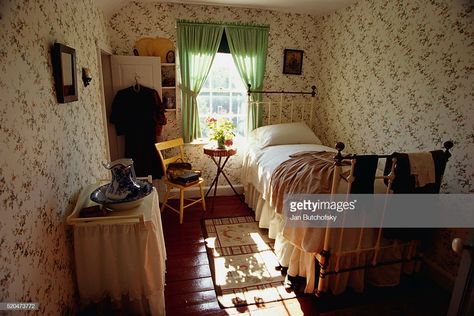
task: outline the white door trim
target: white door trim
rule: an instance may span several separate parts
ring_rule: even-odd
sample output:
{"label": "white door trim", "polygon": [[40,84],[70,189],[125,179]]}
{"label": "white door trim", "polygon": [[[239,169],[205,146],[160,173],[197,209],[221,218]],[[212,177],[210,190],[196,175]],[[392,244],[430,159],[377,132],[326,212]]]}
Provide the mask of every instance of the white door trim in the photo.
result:
{"label": "white door trim", "polygon": [[103,133],[105,141],[105,154],[108,161],[112,160],[111,159],[110,150],[109,138],[107,124],[108,120],[106,110],[106,104],[104,86],[104,78],[102,60],[102,55],[104,54],[110,56],[112,55],[111,51],[102,44],[100,43],[96,43],[97,51],[97,55],[99,75],[99,91],[101,99],[101,108],[103,124]]}

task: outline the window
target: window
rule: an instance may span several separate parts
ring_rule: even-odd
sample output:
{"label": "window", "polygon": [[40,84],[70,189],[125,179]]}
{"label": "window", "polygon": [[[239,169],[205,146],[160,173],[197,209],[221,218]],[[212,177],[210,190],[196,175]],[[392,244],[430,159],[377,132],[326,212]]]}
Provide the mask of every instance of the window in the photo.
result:
{"label": "window", "polygon": [[246,89],[244,85],[232,58],[231,54],[225,53],[217,53],[207,78],[197,98],[198,102],[200,124],[203,137],[208,137],[208,129],[206,123],[206,117],[225,117],[233,121],[236,127],[236,136],[245,136],[247,120],[246,104],[247,100]]}

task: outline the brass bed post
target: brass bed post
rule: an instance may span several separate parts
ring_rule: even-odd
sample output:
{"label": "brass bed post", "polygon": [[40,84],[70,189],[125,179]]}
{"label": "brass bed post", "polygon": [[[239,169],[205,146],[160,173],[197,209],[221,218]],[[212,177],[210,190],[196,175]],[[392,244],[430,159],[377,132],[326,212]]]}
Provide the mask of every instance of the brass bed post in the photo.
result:
{"label": "brass bed post", "polygon": [[315,106],[316,87],[316,86],[313,85],[311,88],[312,90],[311,95],[312,99],[310,113],[310,121],[311,129],[313,129],[313,113]]}
{"label": "brass bed post", "polygon": [[[282,119],[283,105],[283,94],[280,94],[280,98],[279,109],[280,111],[279,115],[279,119],[278,123],[282,123]],[[269,113],[269,117],[271,114],[272,113]],[[271,112],[270,108],[269,111],[270,112]]]}
{"label": "brass bed post", "polygon": [[248,104],[250,104],[251,90],[251,84],[247,84],[247,92],[248,100]]}
{"label": "brass bed post", "polygon": [[447,162],[451,156],[452,156],[449,150],[454,146],[454,143],[451,141],[447,141],[445,142],[444,142],[443,146],[445,149],[444,154],[445,152],[446,160]]}
{"label": "brass bed post", "polygon": [[[326,281],[325,277],[326,275],[326,271],[329,265],[329,258],[331,254],[329,250],[330,246],[330,235],[331,229],[328,222],[326,227],[324,241],[323,250],[318,254],[316,254],[316,259],[318,260],[320,267],[318,286],[316,293],[316,296],[320,297],[324,291],[325,293]],[[337,149],[337,153],[334,157],[334,168],[332,185],[331,192],[331,196],[337,193],[337,189],[340,179],[341,170],[342,166],[342,161],[344,158],[341,152],[345,147],[344,143],[338,142],[335,147]]]}
{"label": "brass bed post", "polygon": [[[379,254],[381,247],[381,242],[383,234],[383,225],[387,203],[388,195],[390,192],[393,181],[395,177],[394,172],[398,158],[389,156],[385,159],[392,159],[392,164],[391,169],[387,177],[387,187],[385,196],[384,205],[382,211],[382,216],[379,228],[378,227],[377,238],[374,248],[374,256],[371,262],[372,266],[377,266],[377,262]],[[393,247],[397,245],[397,241],[394,239]]]}
{"label": "brass bed post", "polygon": [[[340,268],[341,257],[344,234],[345,212],[341,215],[343,216],[341,232],[340,233],[338,245],[336,255],[336,262],[334,270],[338,272]],[[356,159],[351,159],[351,166],[349,176],[345,179],[347,182],[346,199],[347,201],[348,197],[351,193],[352,185],[355,179],[354,174],[355,167],[356,163]],[[360,246],[361,242],[363,234],[363,228],[361,228],[361,231],[359,235],[359,244]],[[359,258],[360,252],[357,252],[357,260],[359,260]],[[339,279],[336,279],[336,282],[339,282]],[[340,176],[343,178],[345,177]],[[360,247],[357,248],[360,249]]]}
{"label": "brass bed post", "polygon": [[[248,125],[249,120],[248,119],[248,113],[250,113],[251,99],[251,83],[247,84],[247,115],[247,125]],[[248,133],[249,131],[249,126],[247,126],[247,130]]]}

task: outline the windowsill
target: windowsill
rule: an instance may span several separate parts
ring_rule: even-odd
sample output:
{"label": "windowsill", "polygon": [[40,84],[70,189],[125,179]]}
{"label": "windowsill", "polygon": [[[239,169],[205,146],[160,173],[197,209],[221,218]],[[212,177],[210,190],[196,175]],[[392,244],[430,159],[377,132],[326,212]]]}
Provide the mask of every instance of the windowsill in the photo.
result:
{"label": "windowsill", "polygon": [[[208,146],[211,147],[215,145],[217,143],[213,140],[209,140],[208,138],[199,138],[201,139],[197,139],[190,143],[185,143],[185,145],[190,147],[189,150],[196,150],[201,151],[204,146]],[[248,146],[247,138],[245,137],[235,137],[233,141],[233,145],[229,148],[237,149],[237,156],[241,156],[247,152]]]}
{"label": "windowsill", "polygon": [[[185,143],[188,145],[199,146],[211,144],[215,143],[215,141],[208,138],[198,138],[200,139],[195,139],[195,140],[189,143]],[[242,145],[246,144],[246,137],[235,137],[233,140],[233,145],[234,147],[239,146],[244,146]]]}
{"label": "windowsill", "polygon": [[198,138],[200,139],[196,139],[189,143],[186,144],[191,145],[198,145],[196,146],[206,145],[214,141],[207,139],[209,138]]}

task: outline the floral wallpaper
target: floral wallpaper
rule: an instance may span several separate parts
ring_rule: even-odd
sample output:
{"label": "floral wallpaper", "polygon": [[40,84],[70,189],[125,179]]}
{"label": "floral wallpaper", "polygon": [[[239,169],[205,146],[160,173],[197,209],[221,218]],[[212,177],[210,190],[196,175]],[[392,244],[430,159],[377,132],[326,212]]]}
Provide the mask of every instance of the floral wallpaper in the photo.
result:
{"label": "floral wallpaper", "polygon": [[[76,1],[54,0],[33,1],[23,0],[1,0],[0,5],[0,112],[0,244],[0,302],[39,302],[40,308],[39,315],[55,315],[73,313],[76,306],[75,278],[70,229],[65,222],[66,217],[72,210],[76,198],[82,186],[107,175],[100,163],[106,159],[96,42],[108,44],[108,37],[103,16],[96,7],[93,0]],[[55,41],[76,48],[79,101],[59,105],[56,100],[50,54],[50,48]],[[94,79],[86,89],[81,82],[81,67],[90,67]]]}
{"label": "floral wallpaper", "polygon": [[[117,55],[133,55],[133,47],[136,41],[143,37],[166,37],[176,44],[176,19],[182,19],[204,21],[218,21],[263,24],[270,25],[269,43],[265,79],[265,89],[279,90],[288,89],[311,91],[310,87],[316,84],[316,75],[314,71],[317,65],[316,50],[317,43],[313,41],[315,25],[315,18],[308,15],[292,14],[265,10],[229,7],[145,2],[133,2],[123,7],[111,17],[109,27],[112,47]],[[203,154],[203,145],[189,144],[186,149],[189,156],[194,165],[202,170],[209,185],[212,181],[217,169],[211,159]],[[285,48],[299,49],[304,50],[303,65],[303,72],[301,76],[295,75],[282,75],[282,69],[283,53]],[[168,123],[164,131],[164,139],[171,139],[181,136],[181,111],[168,113]],[[240,183],[240,167],[242,159],[238,152],[237,156],[231,157],[225,170],[234,185]],[[220,179],[219,184],[223,185],[227,184],[224,179]]]}
{"label": "floral wallpaper", "polygon": [[318,116],[321,120],[320,137],[327,143],[333,143],[338,140],[345,141],[350,151],[384,153],[396,151],[430,150],[441,147],[444,141],[453,139],[455,146],[445,174],[443,190],[452,193],[474,193],[474,21],[473,2],[467,0],[447,1],[375,1],[363,0],[349,7],[318,19],[315,40],[317,44],[317,84],[319,92],[319,103]]}
{"label": "floral wallpaper", "polygon": [[[453,193],[474,193],[474,2],[467,0],[414,1],[408,0],[362,0],[350,6],[318,19],[314,35],[317,60],[315,69],[319,94],[317,112],[321,128],[317,131],[324,143],[331,144],[337,141],[345,141],[349,151],[371,153],[389,153],[395,151],[430,150],[441,147],[444,141],[453,140],[455,144],[445,174],[442,191]],[[429,257],[445,271],[452,276],[456,275],[459,259],[451,250],[450,244],[454,236],[468,236],[468,230],[443,230],[438,230]]]}

